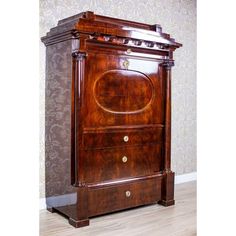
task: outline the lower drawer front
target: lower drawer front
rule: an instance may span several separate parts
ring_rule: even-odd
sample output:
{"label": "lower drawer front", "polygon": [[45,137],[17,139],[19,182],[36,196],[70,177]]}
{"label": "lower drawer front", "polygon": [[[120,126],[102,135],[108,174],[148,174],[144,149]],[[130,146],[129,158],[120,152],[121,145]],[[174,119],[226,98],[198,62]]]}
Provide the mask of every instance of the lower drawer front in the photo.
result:
{"label": "lower drawer front", "polygon": [[155,203],[161,199],[161,177],[156,177],[149,179],[143,180],[139,180],[131,183],[115,185],[109,187],[101,188],[89,188],[88,193],[88,200],[89,216],[93,216],[115,211],[147,204]]}
{"label": "lower drawer front", "polygon": [[150,145],[129,147],[115,148],[111,149],[95,150],[84,150],[83,152],[84,174],[84,182],[91,183],[116,179],[130,177],[134,177],[147,175],[151,175],[161,170],[162,159],[161,150],[161,144],[156,144],[154,145]]}

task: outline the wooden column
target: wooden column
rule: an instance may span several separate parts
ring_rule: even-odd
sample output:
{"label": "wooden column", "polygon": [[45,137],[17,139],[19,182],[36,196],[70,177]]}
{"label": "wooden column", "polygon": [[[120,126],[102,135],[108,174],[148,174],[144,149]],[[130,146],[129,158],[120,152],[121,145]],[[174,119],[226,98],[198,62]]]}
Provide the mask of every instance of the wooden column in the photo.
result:
{"label": "wooden column", "polygon": [[84,173],[79,169],[83,168],[79,162],[79,157],[81,154],[80,148],[82,144],[82,131],[81,133],[82,127],[82,116],[79,116],[80,113],[82,109],[82,102],[83,97],[82,92],[83,91],[82,87],[83,87],[85,63],[86,54],[82,52],[74,52],[72,55],[73,59],[73,63],[72,68],[73,72],[72,85],[72,93],[71,116],[71,181],[72,185],[76,186],[80,186],[81,185],[81,181],[79,177],[80,173]]}
{"label": "wooden column", "polygon": [[82,135],[82,116],[78,116],[81,112],[83,95],[82,96],[84,76],[85,62],[86,54],[78,51],[73,53],[72,56],[73,61],[72,68],[73,73],[72,82],[72,88],[71,121],[71,180],[71,184],[77,188],[77,208],[75,212],[74,216],[69,218],[69,223],[75,227],[81,227],[89,225],[88,212],[88,205],[87,201],[88,197],[88,186],[84,183],[81,169],[83,168],[82,163],[78,162],[82,159],[78,157],[82,156],[81,155]]}
{"label": "wooden column", "polygon": [[165,67],[166,75],[166,89],[165,108],[165,130],[164,149],[165,156],[164,159],[164,171],[166,172],[170,172],[171,170],[171,67],[174,66],[174,62],[172,61],[165,61],[163,64],[164,69]]}
{"label": "wooden column", "polygon": [[171,60],[167,60],[162,63],[163,68],[164,66],[165,74],[165,90],[166,88],[165,95],[166,93],[165,100],[165,118],[164,139],[164,169],[163,173],[162,190],[162,199],[159,203],[165,206],[169,206],[174,204],[175,203],[174,198],[174,178],[175,174],[171,170],[171,67],[174,66],[174,62]]}

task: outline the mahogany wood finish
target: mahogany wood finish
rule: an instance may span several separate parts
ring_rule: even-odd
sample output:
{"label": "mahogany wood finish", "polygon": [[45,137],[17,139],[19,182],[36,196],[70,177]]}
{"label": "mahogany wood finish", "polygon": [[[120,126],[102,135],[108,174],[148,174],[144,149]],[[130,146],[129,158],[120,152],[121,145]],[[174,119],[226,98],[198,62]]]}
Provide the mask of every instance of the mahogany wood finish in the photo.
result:
{"label": "mahogany wood finish", "polygon": [[[161,145],[155,144],[150,144],[142,146],[121,147],[117,148],[97,149],[87,150],[83,152],[84,172],[84,176],[83,180],[89,183],[112,180],[123,178],[126,178],[138,176],[148,175],[161,171],[162,167],[162,160]],[[101,167],[98,169],[97,167]]]}
{"label": "mahogany wood finish", "polygon": [[[90,188],[89,193],[89,215],[98,215],[123,209],[156,202],[157,200],[161,198],[161,177],[154,177],[150,179],[144,179],[123,184],[118,185],[114,183],[114,186],[110,186],[106,188]],[[99,205],[98,203],[95,199],[100,199]]]}
{"label": "mahogany wood finish", "polygon": [[75,227],[81,227],[89,224],[89,217],[156,202],[165,206],[174,205],[174,174],[171,170],[171,68],[174,64],[173,51],[183,45],[171,38],[169,34],[163,33],[160,25],[150,25],[97,15],[92,12],[85,12],[59,21],[57,26],[51,29],[42,40],[46,46],[46,149],[46,202],[49,211],[62,213],[69,218],[69,223]]}

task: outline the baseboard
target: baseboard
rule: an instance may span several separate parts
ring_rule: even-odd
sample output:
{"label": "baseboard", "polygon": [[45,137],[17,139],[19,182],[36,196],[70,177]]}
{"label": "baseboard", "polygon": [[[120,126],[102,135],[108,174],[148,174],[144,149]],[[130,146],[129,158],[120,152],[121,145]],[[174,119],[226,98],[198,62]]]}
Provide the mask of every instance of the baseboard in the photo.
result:
{"label": "baseboard", "polygon": [[[182,174],[184,175],[179,175],[175,176],[175,184],[179,184],[192,181],[196,181],[197,179],[197,172],[190,172],[192,173]],[[40,198],[39,201],[39,207],[40,211],[42,209],[46,209],[46,199],[44,198]]]}
{"label": "baseboard", "polygon": [[45,209],[46,209],[46,198],[40,198],[39,201],[39,208],[40,210]]}
{"label": "baseboard", "polygon": [[196,181],[197,179],[197,172],[192,172],[190,173],[184,174],[175,176],[175,184],[179,184],[192,181]]}

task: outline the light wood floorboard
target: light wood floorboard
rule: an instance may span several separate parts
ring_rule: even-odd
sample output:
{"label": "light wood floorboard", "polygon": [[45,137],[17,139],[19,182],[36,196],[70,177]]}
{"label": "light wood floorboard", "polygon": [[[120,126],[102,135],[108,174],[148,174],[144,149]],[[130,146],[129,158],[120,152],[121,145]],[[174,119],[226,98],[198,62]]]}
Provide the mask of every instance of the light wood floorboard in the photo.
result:
{"label": "light wood floorboard", "polygon": [[98,217],[92,218],[89,226],[81,228],[75,228],[68,224],[68,219],[56,213],[51,213],[45,210],[40,210],[40,236],[116,236],[192,236],[196,235],[196,181],[192,182],[176,185],[175,194],[175,198],[176,202],[175,206],[164,207],[157,204],[146,206]]}

